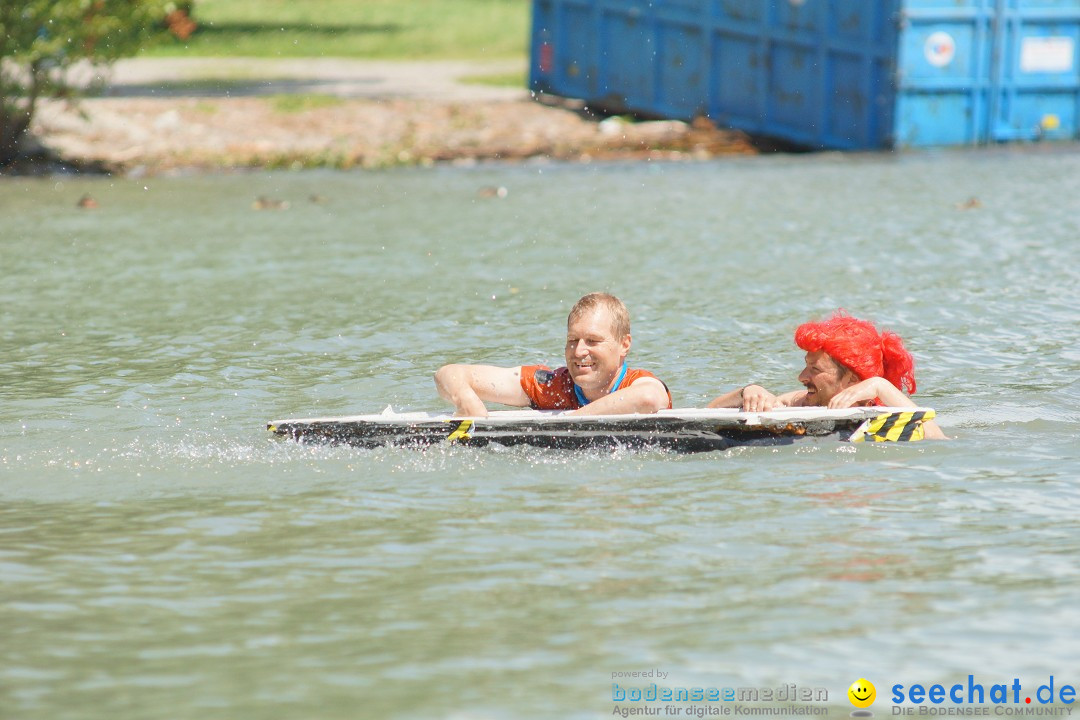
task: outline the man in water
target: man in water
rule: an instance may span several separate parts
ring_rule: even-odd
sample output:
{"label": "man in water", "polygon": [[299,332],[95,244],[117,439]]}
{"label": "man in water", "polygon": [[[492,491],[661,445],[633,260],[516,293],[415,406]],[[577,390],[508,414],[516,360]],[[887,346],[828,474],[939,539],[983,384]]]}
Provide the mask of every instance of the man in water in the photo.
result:
{"label": "man in water", "polygon": [[553,371],[542,365],[530,365],[507,368],[484,365],[451,364],[441,367],[434,376],[439,394],[455,406],[455,415],[463,417],[487,417],[485,402],[538,409],[569,410],[578,415],[652,413],[671,406],[671,397],[666,385],[648,371],[626,368],[626,358],[631,346],[629,313],[622,301],[608,293],[589,293],[575,304],[568,317],[565,351],[566,366]]}
{"label": "man in water", "polygon": [[[776,396],[761,386],[752,384],[729,392],[714,399],[707,407],[714,408],[740,408],[746,411],[766,411],[780,407],[822,406],[834,409],[866,405],[880,405],[892,407],[916,407],[905,392],[915,394],[914,360],[898,335],[890,332],[879,333],[872,323],[852,317],[841,310],[825,321],[805,323],[796,329],[795,342],[805,353],[805,366],[798,379],[806,388]],[[942,439],[946,436],[933,420],[923,424],[925,438]]]}

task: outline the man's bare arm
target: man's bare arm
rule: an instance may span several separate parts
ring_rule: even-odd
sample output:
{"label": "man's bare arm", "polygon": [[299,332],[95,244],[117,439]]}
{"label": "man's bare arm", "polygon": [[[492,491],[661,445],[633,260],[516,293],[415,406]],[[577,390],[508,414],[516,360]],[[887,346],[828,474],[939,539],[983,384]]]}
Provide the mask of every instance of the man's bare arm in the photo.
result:
{"label": "man's bare arm", "polygon": [[709,408],[741,408],[743,403],[743,394],[744,388],[740,387],[726,393],[713,399],[706,407]]}
{"label": "man's bare arm", "polygon": [[707,405],[708,408],[738,408],[745,411],[762,412],[789,405],[793,399],[799,396],[800,392],[796,391],[779,396],[774,395],[763,387],[752,383],[742,388],[738,388],[716,398]]}
{"label": "man's bare arm", "polygon": [[668,408],[670,402],[667,390],[661,381],[654,378],[644,377],[635,381],[628,387],[605,396],[569,413],[579,415],[608,415],[642,413],[647,414]]}
{"label": "man's bare arm", "polygon": [[527,406],[531,403],[520,384],[520,367],[506,368],[484,365],[451,364],[442,367],[435,373],[435,383],[440,395],[455,406],[455,415],[463,417],[485,417],[489,414],[484,402],[494,402],[506,405],[521,407]]}
{"label": "man's bare arm", "polygon": [[[881,377],[871,377],[843,390],[835,395],[829,402],[828,408],[844,408],[851,407],[858,403],[877,398],[885,405],[891,407],[918,407],[915,403],[905,394],[889,381]],[[930,420],[923,423],[924,437],[928,439],[948,439],[935,421]]]}

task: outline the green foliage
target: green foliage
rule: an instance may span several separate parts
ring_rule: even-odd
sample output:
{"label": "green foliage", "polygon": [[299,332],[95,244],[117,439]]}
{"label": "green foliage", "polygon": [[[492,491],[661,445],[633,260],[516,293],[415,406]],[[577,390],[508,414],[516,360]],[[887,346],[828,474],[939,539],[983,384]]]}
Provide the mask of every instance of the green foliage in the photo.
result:
{"label": "green foliage", "polygon": [[39,98],[71,95],[74,91],[68,78],[72,67],[81,64],[105,64],[137,52],[153,34],[159,33],[167,4],[164,0],[0,0],[0,165],[13,159],[30,124]]}

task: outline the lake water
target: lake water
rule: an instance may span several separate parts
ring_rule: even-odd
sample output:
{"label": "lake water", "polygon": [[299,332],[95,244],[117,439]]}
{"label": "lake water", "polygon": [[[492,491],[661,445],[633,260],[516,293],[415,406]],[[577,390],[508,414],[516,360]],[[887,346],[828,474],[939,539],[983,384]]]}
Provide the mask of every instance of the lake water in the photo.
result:
{"label": "lake water", "polygon": [[[0,195],[0,718],[601,718],[617,709],[612,687],[826,687],[830,715],[848,715],[847,686],[862,676],[878,685],[877,716],[889,715],[892,684],[1020,681],[1028,694],[1048,679],[1080,685],[1080,442],[1080,151],[1074,146],[914,154],[781,156],[695,164],[482,167],[355,173],[285,173],[138,179],[2,179]],[[677,406],[700,406],[716,394],[753,381],[778,390],[795,389],[802,355],[791,342],[795,325],[841,307],[899,332],[917,358],[918,402],[935,407],[951,442],[857,447],[833,441],[692,455],[438,448],[425,451],[302,446],[267,434],[268,419],[444,408],[430,377],[443,362],[560,363],[566,312],[579,295],[598,288],[623,296],[633,313],[633,364],[654,370],[671,386]],[[707,703],[644,704],[688,714],[725,703]],[[286,210],[253,210],[259,195],[290,201]],[[657,670],[667,678],[614,678],[612,673]],[[98,199],[96,211],[74,207],[84,192]],[[484,198],[479,188],[501,186],[508,197]]]}

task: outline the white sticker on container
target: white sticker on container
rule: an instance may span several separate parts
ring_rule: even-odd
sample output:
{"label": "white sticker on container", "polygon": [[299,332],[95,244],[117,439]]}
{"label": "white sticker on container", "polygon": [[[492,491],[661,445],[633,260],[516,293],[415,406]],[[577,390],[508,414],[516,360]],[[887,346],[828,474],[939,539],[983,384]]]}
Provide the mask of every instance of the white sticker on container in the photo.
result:
{"label": "white sticker on container", "polygon": [[956,49],[955,40],[949,33],[939,31],[931,34],[926,40],[924,47],[924,54],[929,64],[935,67],[945,67],[953,61]]}
{"label": "white sticker on container", "polygon": [[1073,69],[1075,48],[1073,39],[1069,37],[1024,37],[1021,44],[1020,69],[1026,73],[1056,73],[1067,72]]}

